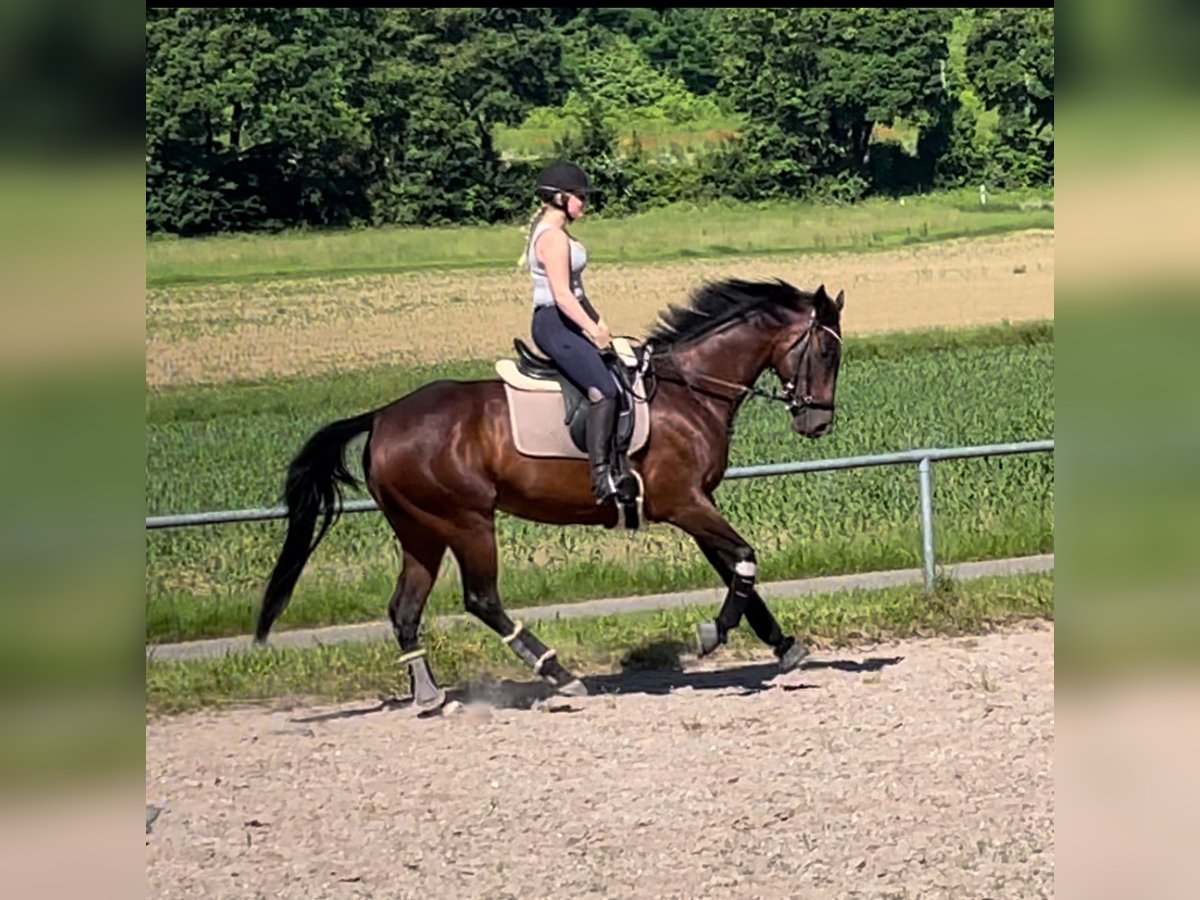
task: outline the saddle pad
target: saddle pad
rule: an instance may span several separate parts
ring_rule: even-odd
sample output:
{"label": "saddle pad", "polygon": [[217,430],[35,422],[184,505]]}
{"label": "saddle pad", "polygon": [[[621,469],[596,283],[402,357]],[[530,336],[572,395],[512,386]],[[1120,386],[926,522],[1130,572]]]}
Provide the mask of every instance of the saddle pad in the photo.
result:
{"label": "saddle pad", "polygon": [[[587,454],[575,447],[564,421],[564,405],[561,391],[550,392],[542,390],[530,391],[518,390],[506,382],[504,386],[510,414],[510,422],[517,450],[526,456],[580,459],[587,460]],[[649,436],[649,410],[645,402],[634,399],[634,427],[627,455],[631,455],[645,446]],[[640,376],[634,384],[635,393],[644,396],[644,386]]]}
{"label": "saddle pad", "polygon": [[536,379],[526,375],[520,371],[514,361],[506,359],[495,362],[495,369],[504,382],[524,391],[538,391],[561,394],[561,389],[557,379]]}

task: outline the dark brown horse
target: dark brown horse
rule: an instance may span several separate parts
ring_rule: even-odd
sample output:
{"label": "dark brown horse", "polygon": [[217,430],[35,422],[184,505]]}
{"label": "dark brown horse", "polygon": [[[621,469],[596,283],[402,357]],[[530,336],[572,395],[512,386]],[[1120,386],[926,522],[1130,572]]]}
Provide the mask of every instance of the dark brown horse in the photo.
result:
{"label": "dark brown horse", "polygon": [[[496,510],[543,523],[614,526],[618,517],[614,505],[596,506],[585,460],[523,457],[514,446],[504,387],[500,381],[459,382],[435,381],[380,409],[329,424],[313,434],[289,466],[284,493],[289,516],[286,537],[264,595],[255,637],[261,643],[288,602],[304,565],[340,511],[341,486],[358,484],[343,460],[346,445],[359,434],[368,433],[362,461],[367,487],[401,543],[404,564],[387,610],[411,678],[416,706],[438,707],[445,698],[431,676],[417,639],[420,619],[447,547],[454,554],[461,572],[465,608],[494,630],[526,663],[563,693],[583,693],[586,689],[534,635],[508,618],[497,592]],[[755,589],[755,552],[722,517],[712,497],[727,467],[730,429],[742,401],[753,392],[786,402],[795,433],[815,439],[831,431],[841,350],[840,317],[844,297],[830,298],[823,287],[809,294],[784,283],[729,280],[703,286],[683,309],[673,305],[647,339],[656,389],[650,400],[651,429],[648,443],[628,460],[644,481],[644,513],[648,521],[671,523],[691,535],[729,589],[716,621],[700,625],[700,653],[712,652],[745,616],[754,632],[775,651],[783,671],[796,667],[807,652],[803,644],[785,635]],[[782,394],[766,394],[753,386],[769,367],[785,386]]]}

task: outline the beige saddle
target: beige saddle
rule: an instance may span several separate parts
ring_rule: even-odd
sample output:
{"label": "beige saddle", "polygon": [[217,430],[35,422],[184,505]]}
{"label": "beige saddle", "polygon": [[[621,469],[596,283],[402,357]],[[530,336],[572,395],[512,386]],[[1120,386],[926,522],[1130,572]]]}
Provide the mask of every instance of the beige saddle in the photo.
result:
{"label": "beige saddle", "polygon": [[[578,459],[587,459],[586,442],[586,399],[562,374],[552,361],[532,352],[520,339],[513,341],[518,358],[497,360],[494,367],[504,383],[515,444],[519,452],[527,456]],[[644,447],[649,437],[649,409],[644,399],[645,391],[638,356],[626,338],[613,338],[613,348],[632,385],[632,397],[623,391],[615,429],[618,446],[624,455],[631,455]]]}

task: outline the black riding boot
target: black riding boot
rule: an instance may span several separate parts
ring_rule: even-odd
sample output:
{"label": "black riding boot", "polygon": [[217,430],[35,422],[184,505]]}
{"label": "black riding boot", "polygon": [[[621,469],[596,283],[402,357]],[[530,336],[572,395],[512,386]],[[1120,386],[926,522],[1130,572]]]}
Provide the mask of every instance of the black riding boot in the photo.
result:
{"label": "black riding boot", "polygon": [[586,433],[588,451],[592,472],[592,484],[597,504],[603,504],[615,493],[615,487],[611,471],[611,454],[612,436],[616,410],[616,399],[603,399],[589,405]]}

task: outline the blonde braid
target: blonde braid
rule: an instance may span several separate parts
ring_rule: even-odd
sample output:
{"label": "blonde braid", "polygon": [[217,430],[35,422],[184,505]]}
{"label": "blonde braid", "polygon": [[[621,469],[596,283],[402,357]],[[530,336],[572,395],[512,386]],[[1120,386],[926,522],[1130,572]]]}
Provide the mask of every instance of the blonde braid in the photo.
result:
{"label": "blonde braid", "polygon": [[517,264],[521,270],[525,270],[529,269],[528,255],[530,244],[535,227],[540,221],[546,211],[546,207],[543,203],[533,213],[527,225],[526,229],[524,247],[523,253],[518,257]]}

